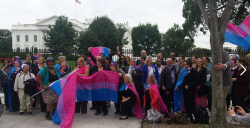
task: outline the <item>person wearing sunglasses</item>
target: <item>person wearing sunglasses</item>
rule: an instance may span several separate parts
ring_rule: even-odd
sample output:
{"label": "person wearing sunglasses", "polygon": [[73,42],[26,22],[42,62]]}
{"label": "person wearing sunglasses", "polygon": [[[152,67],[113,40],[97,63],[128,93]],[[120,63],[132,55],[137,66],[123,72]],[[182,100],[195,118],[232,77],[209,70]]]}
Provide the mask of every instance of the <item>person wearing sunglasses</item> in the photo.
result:
{"label": "person wearing sunglasses", "polygon": [[14,67],[15,56],[13,56],[10,63],[9,62],[9,67]]}

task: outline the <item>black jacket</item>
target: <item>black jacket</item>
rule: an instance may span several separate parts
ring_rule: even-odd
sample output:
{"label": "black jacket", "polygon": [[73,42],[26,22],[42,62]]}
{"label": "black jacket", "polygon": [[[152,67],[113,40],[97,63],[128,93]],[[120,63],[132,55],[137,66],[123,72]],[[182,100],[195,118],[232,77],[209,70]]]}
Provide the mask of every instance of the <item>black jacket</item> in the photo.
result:
{"label": "black jacket", "polygon": [[200,89],[198,91],[198,96],[200,97],[201,96],[205,96],[206,94],[206,85],[207,79],[206,81],[207,77],[207,69],[205,67],[201,67],[201,68],[198,73],[198,70],[197,73],[197,77],[196,82],[197,80],[196,84],[197,82],[197,86],[200,86]]}
{"label": "black jacket", "polygon": [[196,86],[197,82],[196,83],[197,75],[197,70],[194,68],[192,68],[187,74],[184,79],[183,84],[183,89],[185,89],[185,86],[188,85],[189,87],[188,91],[189,90],[196,90]]}
{"label": "black jacket", "polygon": [[[89,76],[90,76],[95,73],[98,72],[98,68],[96,64],[92,66],[91,67],[89,72]],[[111,71],[110,70],[110,68],[105,65],[103,68],[103,70]]]}
{"label": "black jacket", "polygon": [[[140,71],[140,69],[133,68],[133,71],[136,71],[136,73],[135,75],[132,71],[132,78],[137,91],[140,90],[144,89],[143,88],[142,81],[141,83],[142,79],[142,75]],[[129,67],[131,66],[126,66],[125,69],[124,73],[125,72],[127,74],[129,70]]]}
{"label": "black jacket", "polygon": [[166,65],[164,69],[161,73],[160,86],[164,86],[167,90],[170,90],[174,88],[173,85],[174,87],[174,83],[172,83],[172,77],[171,72],[174,71],[174,75],[176,73],[175,66],[172,66],[172,69],[170,70],[167,65]]}

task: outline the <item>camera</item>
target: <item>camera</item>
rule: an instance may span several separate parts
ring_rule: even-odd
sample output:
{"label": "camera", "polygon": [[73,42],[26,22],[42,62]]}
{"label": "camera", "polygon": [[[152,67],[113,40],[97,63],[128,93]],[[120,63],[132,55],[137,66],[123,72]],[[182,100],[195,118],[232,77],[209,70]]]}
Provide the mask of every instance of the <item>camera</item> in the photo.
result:
{"label": "camera", "polygon": [[239,107],[237,106],[234,107],[234,111],[236,114],[239,109]]}

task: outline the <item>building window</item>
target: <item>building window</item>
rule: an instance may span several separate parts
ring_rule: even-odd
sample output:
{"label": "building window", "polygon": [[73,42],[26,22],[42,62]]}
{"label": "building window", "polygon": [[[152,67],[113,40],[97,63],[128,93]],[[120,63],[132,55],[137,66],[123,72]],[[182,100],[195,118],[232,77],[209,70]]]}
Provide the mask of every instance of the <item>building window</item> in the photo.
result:
{"label": "building window", "polygon": [[20,35],[17,35],[17,42],[20,42]]}
{"label": "building window", "polygon": [[25,52],[29,52],[29,48],[27,46],[25,49]]}
{"label": "building window", "polygon": [[28,35],[25,35],[25,42],[28,42]]}
{"label": "building window", "polygon": [[20,52],[20,47],[17,47],[16,52]]}
{"label": "building window", "polygon": [[37,42],[37,35],[34,35],[34,42]]}

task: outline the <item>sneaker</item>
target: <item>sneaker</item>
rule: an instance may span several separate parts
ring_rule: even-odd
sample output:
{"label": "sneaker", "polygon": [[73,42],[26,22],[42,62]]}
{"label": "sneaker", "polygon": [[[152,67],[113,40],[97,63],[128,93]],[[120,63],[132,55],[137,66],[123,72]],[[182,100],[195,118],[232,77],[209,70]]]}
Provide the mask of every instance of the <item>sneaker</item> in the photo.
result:
{"label": "sneaker", "polygon": [[20,112],[19,115],[23,115],[24,113],[25,112]]}

